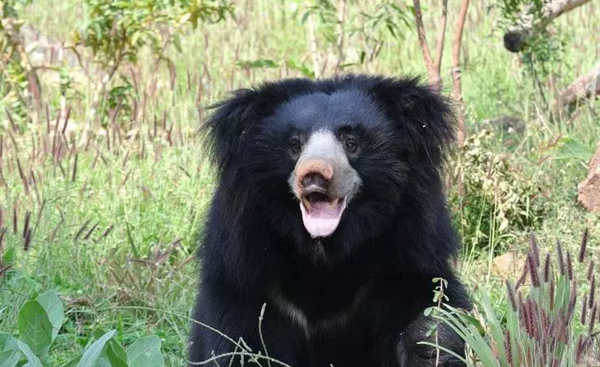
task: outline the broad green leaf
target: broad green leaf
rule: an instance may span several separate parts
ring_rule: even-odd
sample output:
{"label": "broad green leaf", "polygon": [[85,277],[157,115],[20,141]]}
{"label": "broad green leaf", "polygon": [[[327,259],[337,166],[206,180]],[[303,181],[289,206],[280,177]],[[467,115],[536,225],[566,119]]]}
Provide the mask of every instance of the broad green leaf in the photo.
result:
{"label": "broad green leaf", "polygon": [[102,353],[107,342],[115,335],[116,331],[113,330],[106,333],[100,338],[90,345],[84,352],[77,366],[78,367],[94,367],[102,354]]}
{"label": "broad green leaf", "polygon": [[22,354],[18,348],[14,349],[1,352],[0,353],[0,367],[13,367],[17,366]]}
{"label": "broad green leaf", "polygon": [[77,356],[68,362],[63,366],[61,367],[73,367],[77,366],[77,363],[81,360],[81,356]]}
{"label": "broad green leaf", "polygon": [[[127,353],[118,341],[113,337],[107,343],[105,350],[105,355],[110,364],[111,367],[128,367],[127,361],[128,359]],[[94,331],[94,337],[98,339],[105,334],[104,330],[99,328]]]}
{"label": "broad green leaf", "polygon": [[28,363],[24,366],[33,367],[42,367],[41,361],[40,360],[33,352],[28,345],[23,342],[19,340],[20,341],[17,341],[18,346],[21,351],[26,357]]}
{"label": "broad green leaf", "polygon": [[106,354],[106,348],[93,365],[93,367],[113,367]]}
{"label": "broad green leaf", "polygon": [[[124,348],[113,339],[112,338],[110,342],[107,346],[106,355],[112,367],[127,367],[129,366],[127,362],[128,358]],[[123,352],[124,356],[121,354]]]}
{"label": "broad green leaf", "polygon": [[130,367],[164,367],[164,359],[161,350],[161,342],[159,336],[149,336],[140,339],[135,342],[127,349],[128,361]]}
{"label": "broad green leaf", "polygon": [[0,367],[12,367],[16,366],[19,361],[21,357],[21,353],[18,347],[17,343],[17,339],[10,334],[6,333],[0,333]]}
{"label": "broad green leaf", "polygon": [[50,290],[40,295],[36,299],[39,303],[45,310],[52,325],[52,341],[54,341],[63,323],[64,319],[64,309],[63,305],[61,301],[54,290]]}
{"label": "broad green leaf", "polygon": [[4,351],[10,349],[12,349],[16,344],[16,339],[9,333],[0,333],[0,351]]}
{"label": "broad green leaf", "polygon": [[33,300],[25,303],[21,308],[18,315],[18,321],[19,339],[28,345],[36,356],[43,358],[47,352],[52,342],[52,332],[53,328],[45,309],[38,301]]}

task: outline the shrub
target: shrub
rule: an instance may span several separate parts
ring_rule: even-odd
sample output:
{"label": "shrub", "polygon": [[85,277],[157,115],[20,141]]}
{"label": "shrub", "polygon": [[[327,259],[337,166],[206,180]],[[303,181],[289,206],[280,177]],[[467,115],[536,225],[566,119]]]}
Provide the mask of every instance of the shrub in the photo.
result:
{"label": "shrub", "polygon": [[505,240],[516,231],[530,230],[541,223],[545,208],[540,196],[541,188],[517,168],[517,163],[510,154],[495,154],[491,148],[492,134],[486,129],[469,138],[460,150],[451,164],[451,171],[454,190],[450,194],[450,203],[455,214],[455,224],[464,241],[465,247],[469,252],[486,249],[494,249],[500,240]]}
{"label": "shrub", "polygon": [[187,24],[197,27],[199,21],[217,22],[223,20],[232,10],[231,6],[224,2],[217,0],[209,1],[187,0],[145,0],[132,2],[126,1],[98,0],[85,0],[89,14],[90,19],[84,26],[82,31],[75,34],[75,42],[93,48],[96,59],[106,67],[117,65],[123,61],[135,62],[141,48],[145,46],[150,46],[154,54],[160,57],[165,57],[164,53],[166,46],[172,44],[181,51],[179,37],[175,31]]}
{"label": "shrub", "polygon": [[[65,319],[64,307],[56,292],[50,290],[24,303],[20,309],[18,316],[18,334],[15,338],[11,333],[0,332],[0,358],[1,366],[6,367],[26,366],[41,367],[49,353],[51,346],[57,337]],[[156,336],[150,336],[138,339],[126,349],[118,342],[115,330],[107,331],[97,329],[89,339],[87,345],[81,354],[66,364],[65,367],[86,367],[99,366],[122,367],[132,366],[164,367],[164,360],[161,350],[161,340]]]}
{"label": "shrub", "polygon": [[[133,89],[130,82],[122,74],[119,82],[112,86],[110,82],[124,64],[135,64],[142,50],[149,49],[154,62],[156,72],[161,62],[168,65],[170,73],[174,73],[175,68],[174,64],[167,54],[171,46],[181,53],[180,35],[187,25],[196,28],[200,22],[216,23],[225,19],[228,14],[233,14],[233,7],[224,0],[151,0],[129,1],[99,0],[85,0],[88,21],[73,36],[74,45],[89,47],[93,52],[94,61],[102,71],[94,94],[91,116],[95,115],[98,108],[102,113],[118,107],[128,109],[127,102],[133,97]],[[103,116],[105,124],[108,116],[105,112]],[[108,101],[100,100],[108,94]]]}
{"label": "shrub", "polygon": [[0,108],[12,111],[11,119],[16,118],[19,122],[28,120],[27,112],[32,103],[32,99],[40,96],[31,95],[40,92],[39,81],[35,72],[31,67],[25,47],[22,42],[19,32],[23,22],[19,19],[19,15],[32,0],[11,0],[7,1],[0,1]]}
{"label": "shrub", "polygon": [[[508,303],[501,312],[495,311],[482,289],[477,292],[478,304],[472,315],[445,305],[435,308],[435,312],[428,311],[431,315],[452,328],[464,339],[467,345],[467,357],[465,361],[468,366],[493,367],[551,367],[600,366],[600,344],[598,338],[600,331],[600,304],[597,299],[597,283],[594,262],[587,254],[588,234],[587,229],[583,236],[579,253],[576,260],[568,250],[565,254],[559,241],[556,246],[554,263],[551,254],[541,257],[535,235],[531,234],[530,245],[522,275],[515,286],[506,281]],[[586,290],[583,298],[578,298],[582,284]],[[530,283],[525,287],[527,277]]]}

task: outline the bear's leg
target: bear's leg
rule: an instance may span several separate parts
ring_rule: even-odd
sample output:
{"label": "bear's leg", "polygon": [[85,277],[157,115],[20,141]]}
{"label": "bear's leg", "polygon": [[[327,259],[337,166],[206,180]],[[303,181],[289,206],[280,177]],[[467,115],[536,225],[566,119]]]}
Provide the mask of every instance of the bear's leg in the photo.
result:
{"label": "bear's leg", "polygon": [[[225,292],[212,292],[205,288],[200,292],[194,314],[194,320],[204,324],[193,323],[189,347],[190,367],[195,362],[201,362],[222,354],[236,352],[236,346],[234,342],[240,343],[240,337],[254,354],[258,353],[265,354],[259,332],[259,318],[263,302],[257,299],[253,301]],[[271,357],[295,367],[305,367],[307,355],[303,335],[287,316],[285,317],[267,304],[262,323],[262,332],[267,354]],[[232,357],[228,356],[217,359],[220,365],[228,365]],[[231,366],[241,366],[241,356],[234,356]],[[265,360],[261,360],[262,366],[267,364]],[[248,357],[245,357],[246,365],[248,365]],[[241,351],[238,346],[237,352]],[[216,330],[211,330],[208,326]]]}

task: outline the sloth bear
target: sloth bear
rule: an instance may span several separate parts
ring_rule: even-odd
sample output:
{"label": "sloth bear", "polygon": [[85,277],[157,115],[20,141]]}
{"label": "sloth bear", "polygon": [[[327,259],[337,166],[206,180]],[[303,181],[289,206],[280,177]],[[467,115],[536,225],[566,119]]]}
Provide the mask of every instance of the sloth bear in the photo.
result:
{"label": "sloth bear", "polygon": [[[351,75],[322,80],[292,79],[268,83],[253,89],[240,90],[218,105],[204,126],[218,170],[218,181],[205,226],[200,250],[201,284],[193,319],[197,320],[190,339],[190,362],[200,362],[215,358],[222,365],[242,366],[241,356],[217,356],[241,350],[238,344],[258,352],[294,367],[434,366],[439,357],[439,366],[464,366],[458,357],[418,343],[426,339],[432,323],[422,312],[433,304],[434,277],[446,278],[448,303],[456,307],[469,308],[471,302],[448,262],[459,246],[446,206],[441,175],[446,153],[454,138],[453,116],[446,100],[414,79]],[[438,344],[460,355],[464,353],[464,343],[448,329],[438,327]]]}

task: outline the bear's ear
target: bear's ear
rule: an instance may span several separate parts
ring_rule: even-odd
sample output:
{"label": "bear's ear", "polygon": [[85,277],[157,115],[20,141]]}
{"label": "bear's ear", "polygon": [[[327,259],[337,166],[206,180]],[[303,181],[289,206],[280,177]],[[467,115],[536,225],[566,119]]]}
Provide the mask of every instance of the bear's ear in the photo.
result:
{"label": "bear's ear", "polygon": [[416,159],[422,162],[427,160],[437,167],[442,164],[446,156],[447,151],[455,141],[455,118],[452,106],[449,100],[419,82],[419,79],[402,79],[380,78],[371,86],[371,93],[379,102],[387,114],[395,123],[403,134],[409,133],[411,148],[416,155]]}
{"label": "bear's ear", "polygon": [[314,82],[307,79],[288,79],[288,80],[265,83],[251,89],[241,89],[232,93],[229,98],[212,106],[213,112],[199,130],[208,138],[208,146],[221,172],[225,172],[240,157],[245,141],[251,130],[259,124],[262,119],[273,114],[278,106],[296,96],[312,92],[315,88]]}
{"label": "bear's ear", "polygon": [[255,90],[247,89],[241,89],[236,91],[228,98],[211,106],[213,112],[201,127],[200,132],[207,138],[206,143],[209,150],[213,158],[221,171],[229,167],[231,162],[234,161],[239,154],[242,146],[245,132],[257,122],[259,112],[258,109],[258,97],[259,93]]}

